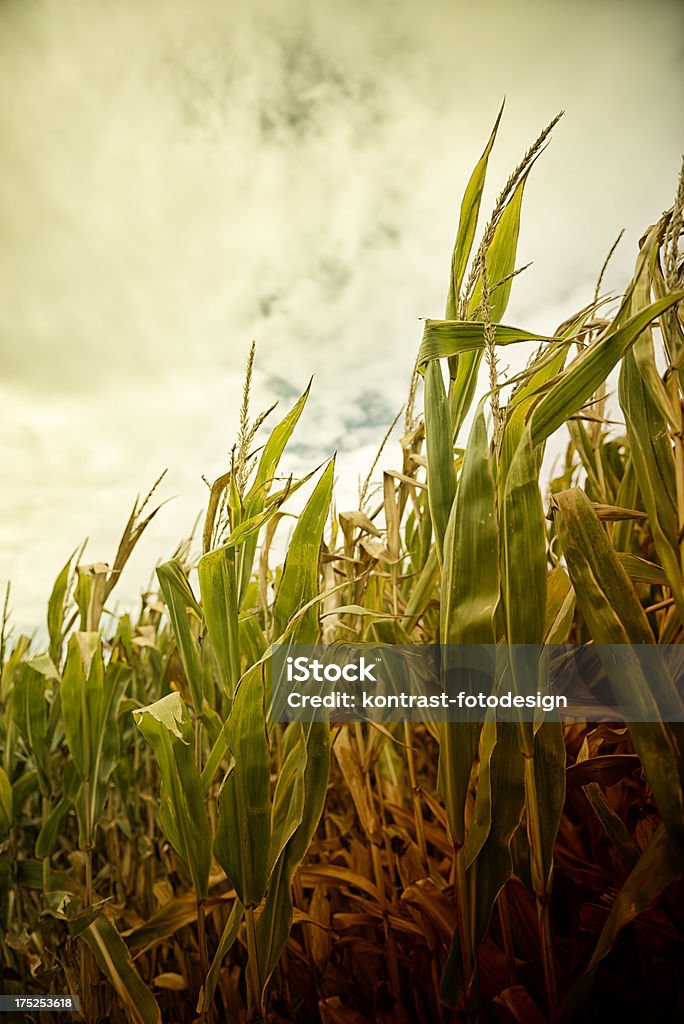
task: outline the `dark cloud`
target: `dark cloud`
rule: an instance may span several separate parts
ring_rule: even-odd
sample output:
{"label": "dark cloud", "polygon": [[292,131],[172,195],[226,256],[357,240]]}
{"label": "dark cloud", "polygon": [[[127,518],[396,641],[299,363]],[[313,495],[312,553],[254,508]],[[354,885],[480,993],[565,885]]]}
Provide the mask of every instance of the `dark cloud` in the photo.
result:
{"label": "dark cloud", "polygon": [[206,495],[199,476],[222,471],[236,430],[243,370],[251,338],[258,340],[253,406],[261,410],[277,397],[286,409],[315,374],[310,400],[296,432],[290,469],[301,472],[338,447],[341,504],[353,505],[357,472],[364,473],[405,394],[420,334],[419,316],[441,315],[460,196],[504,94],[509,100],[494,156],[485,209],[538,129],[562,106],[569,111],[529,182],[523,209],[520,262],[536,262],[515,284],[507,319],[546,331],[587,301],[606,252],[621,226],[628,229],[605,282],[616,291],[629,274],[639,235],[671,201],[679,162],[682,10],[673,4],[578,0],[565,5],[497,0],[485,8],[443,0],[334,3],[330,0],[205,0],[123,0],[115,5],[74,0],[6,0],[0,6],[0,219],[1,473],[0,577],[13,576],[18,618],[28,624],[40,619],[54,574],[84,535],[90,532],[92,558],[109,557],[134,495],[169,465],[168,492],[180,495],[163,513],[121,588],[131,598],[152,563],[187,531]]}

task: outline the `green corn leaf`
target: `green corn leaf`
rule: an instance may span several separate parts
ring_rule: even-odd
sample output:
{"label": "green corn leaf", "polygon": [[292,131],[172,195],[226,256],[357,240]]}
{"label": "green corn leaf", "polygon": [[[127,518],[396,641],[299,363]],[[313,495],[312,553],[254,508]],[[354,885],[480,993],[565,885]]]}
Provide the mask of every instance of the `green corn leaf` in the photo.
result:
{"label": "green corn leaf", "polygon": [[66,662],[61,685],[61,701],[65,736],[74,763],[82,780],[90,772],[89,755],[89,746],[86,740],[90,732],[88,706],[86,698],[86,674],[78,637],[75,633],[69,640]]}
{"label": "green corn leaf", "polygon": [[[496,136],[504,105],[503,102],[485,149],[472,174],[463,197],[457,235],[452,257],[451,271],[445,311],[445,319],[452,320],[458,317],[458,300],[465,271],[472,249],[486,176],[488,161]],[[457,437],[467,413],[473,401],[482,354],[478,352],[470,352],[449,358],[449,374],[450,378],[449,403],[453,439]]]}
{"label": "green corn leaf", "polygon": [[[502,600],[513,687],[518,694],[524,692],[521,680],[538,671],[534,647],[525,646],[542,644],[544,634],[547,578],[545,520],[538,480],[539,465],[530,437],[530,430],[526,429],[511,462],[503,490],[501,522],[501,554]],[[533,756],[532,724],[520,721],[521,748],[529,757]]]}
{"label": "green corn leaf", "polygon": [[[497,723],[496,728],[496,741],[490,754],[491,761],[489,774],[491,807],[488,814],[491,824],[483,845],[467,872],[467,882],[470,892],[470,904],[474,910],[473,940],[475,950],[479,948],[488,930],[498,894],[511,876],[512,871],[511,842],[522,816],[525,797],[523,763],[516,723]],[[455,931],[447,961],[441,978],[440,997],[447,1006],[457,1007],[471,986],[473,979],[464,977],[458,933]]]}
{"label": "green corn leaf", "polygon": [[617,551],[618,557],[621,564],[630,579],[634,582],[653,584],[661,586],[668,586],[668,581],[662,567],[638,556],[621,551]]}
{"label": "green corn leaf", "polygon": [[198,572],[203,610],[209,636],[217,661],[221,678],[226,693],[232,700],[240,674],[240,653],[238,631],[238,605],[235,552],[223,547],[205,554],[199,561]]}
{"label": "green corn leaf", "polygon": [[[265,509],[280,459],[305,406],[311,387],[311,380],[305,391],[280,423],[274,428],[262,452],[252,486],[244,499],[244,517],[240,525],[245,527],[243,536],[239,540],[240,548],[237,564],[238,594],[238,606],[242,607],[242,601],[252,573],[260,527],[274,515],[281,502],[270,500],[269,509]],[[237,524],[238,520],[232,519],[233,525]],[[237,543],[236,537],[232,537],[233,542]]]}
{"label": "green corn leaf", "polygon": [[[334,474],[334,459],[332,459],[321,476],[313,492],[299,518],[291,539],[273,609],[275,635],[280,636],[297,611],[318,593],[318,567],[320,548],[331,499]],[[315,642],[318,632],[318,611],[313,606],[298,622],[296,633],[290,641],[300,643]]]}
{"label": "green corn leaf", "polygon": [[619,382],[619,400],[625,416],[630,447],[631,462],[653,535],[656,549],[681,618],[684,623],[684,587],[679,556],[677,513],[675,502],[675,466],[671,443],[668,436],[666,419],[655,403],[638,369],[634,353],[626,353],[622,363]]}
{"label": "green corn leaf", "polygon": [[[490,292],[490,319],[497,323],[496,334],[497,344],[506,344],[515,339],[510,336],[511,329],[498,324],[506,310],[512,282],[510,276],[514,272],[520,217],[520,207],[527,173],[517,186],[498,222],[485,256]],[[449,370],[451,381],[449,392],[449,404],[453,439],[456,440],[473,400],[476,388],[479,368],[484,348],[484,333],[482,329],[474,348],[444,352],[449,358]],[[481,302],[482,290],[482,276],[477,279],[468,309],[468,323],[474,317]],[[418,360],[419,370],[423,362],[422,350],[426,343],[425,334]],[[452,305],[447,302],[446,319],[454,315]],[[466,332],[461,331],[461,339]]]}
{"label": "green corn leaf", "polygon": [[460,354],[449,359],[450,367],[456,364],[455,375],[451,379],[448,393],[453,442],[456,443],[459,434],[473,401],[477,387],[479,370],[484,352],[484,347],[476,351],[465,351]]}
{"label": "green corn leaf", "polygon": [[289,412],[272,432],[262,452],[254,482],[245,499],[245,508],[250,510],[250,514],[255,514],[256,508],[259,502],[265,503],[265,496],[268,492],[281,457],[299,419],[308,398],[311,386],[311,380],[306,389]]}
{"label": "green corn leaf", "polygon": [[[643,507],[643,499],[640,493],[632,459],[630,453],[626,457],[623,473],[616,496],[616,503],[621,506],[634,508]],[[628,521],[621,521],[616,524],[612,532],[612,541],[615,551],[627,553],[632,551],[634,536],[634,524]]]}
{"label": "green corn leaf", "polygon": [[270,817],[270,755],[265,723],[263,665],[257,665],[248,671],[239,684],[230,716],[224,727],[227,751],[233,761],[222,785],[219,797],[219,822],[214,847],[215,855],[235,889],[242,904],[247,908],[257,906],[264,896],[268,879],[269,855],[271,838]]}
{"label": "green corn leaf", "polygon": [[179,692],[172,692],[149,706],[132,712],[136,725],[153,750],[162,782],[159,813],[162,826],[174,848],[189,870],[198,899],[206,899],[211,861],[211,834],[200,779],[193,752],[193,729],[186,706]]}
{"label": "green corn leaf", "polygon": [[112,660],[105,670],[99,633],[79,631],[70,638],[61,689],[61,701],[66,739],[76,768],[81,780],[81,785],[75,801],[79,822],[81,843],[88,846],[92,840],[93,831],[103,811],[108,782],[118,759],[119,749],[118,708],[131,675],[131,670],[123,664]]}
{"label": "green corn leaf", "polygon": [[560,371],[564,365],[568,349],[564,340],[549,344],[539,367],[520,388],[510,402],[507,411],[507,418],[502,442],[499,475],[500,485],[505,481],[508,469],[522,437],[526,421],[530,411],[539,399],[540,392]]}
{"label": "green corn leaf", "polygon": [[237,898],[233,904],[230,914],[226,922],[208,973],[201,988],[197,1008],[197,1013],[207,1013],[211,1005],[219,979],[220,970],[224,959],[232,947],[237,937],[242,919],[244,908]]}
{"label": "green corn leaf", "polygon": [[13,802],[15,813],[21,812],[29,798],[39,791],[37,771],[28,770],[19,776],[12,785]]}
{"label": "green corn leaf", "polygon": [[466,868],[470,868],[479,854],[487,839],[492,823],[492,803],[491,770],[492,755],[497,741],[497,726],[494,715],[488,711],[482,726],[479,748],[479,772],[474,804],[470,826],[467,833],[464,855]]}
{"label": "green corn leaf", "polygon": [[160,1009],[154,996],[148,987],[143,982],[126,945],[117,930],[104,914],[98,914],[95,920],[79,935],[92,952],[98,965],[113,987],[132,1024],[161,1024],[162,1019]]}
{"label": "green corn leaf", "polygon": [[13,818],[13,793],[11,784],[8,776],[4,769],[0,766],[0,840],[4,840],[8,834],[12,824]]}
{"label": "green corn leaf", "polygon": [[540,644],[543,638],[546,602],[546,554],[545,519],[538,479],[539,465],[532,444],[529,431],[525,432],[518,446],[507,475],[502,499],[501,530],[502,534],[501,561],[502,591],[506,628],[506,639],[509,644]]}
{"label": "green corn leaf", "polygon": [[444,536],[456,493],[456,477],[452,439],[446,393],[439,361],[432,361],[427,365],[425,389],[425,417],[428,495],[430,514],[434,530],[438,559],[442,561]]}
{"label": "green corn leaf", "polygon": [[572,361],[561,374],[558,380],[534,409],[531,418],[532,441],[534,445],[540,444],[573,415],[587,402],[641,333],[656,318],[684,298],[684,292],[678,292],[654,303],[630,318],[624,323],[607,330]]}
{"label": "green corn leaf", "polygon": [[47,622],[49,641],[49,652],[53,662],[58,665],[61,661],[62,647],[62,632],[65,600],[72,562],[76,553],[74,551],[56,578],[48,603],[47,616]]}
{"label": "green corn leaf", "polygon": [[534,781],[539,819],[539,876],[546,892],[550,892],[553,866],[553,852],[562,816],[565,799],[566,767],[566,753],[561,722],[544,720],[534,735]]}
{"label": "green corn leaf", "polygon": [[202,617],[202,610],[195,598],[192,589],[180,563],[174,559],[157,567],[157,575],[172,624],[179,653],[188,682],[195,712],[198,716],[202,714],[203,698],[202,670],[197,641],[188,621],[188,609],[201,621]]}
{"label": "green corn leaf", "polygon": [[[440,641],[445,645],[495,643],[494,617],[499,595],[498,540],[494,472],[487,436],[482,402],[474,420],[464,457],[457,499],[453,506],[447,530],[441,588]],[[440,731],[439,788],[444,801],[453,840],[459,847],[464,841],[464,808],[481,726],[475,723],[444,723]],[[463,672],[458,672],[459,686],[469,687]]]}
{"label": "green corn leaf", "polygon": [[286,844],[299,826],[302,820],[304,805],[304,780],[306,764],[306,738],[301,723],[290,723],[285,740],[289,747],[278,776],[271,812],[271,837],[268,872],[270,876]]}
{"label": "green corn leaf", "polygon": [[684,792],[682,783],[683,765],[675,726],[667,724],[668,716],[677,721],[679,698],[667,669],[654,658],[652,647],[647,677],[639,659],[639,644],[654,644],[654,638],[646,616],[630,581],[584,493],[577,488],[554,495],[552,507],[561,543],[579,606],[593,640],[597,645],[612,645],[609,662],[604,661],[605,670],[619,705],[634,709],[639,719],[629,725],[634,744],[652,788],[661,816],[673,837],[684,838]]}
{"label": "green corn leaf", "polygon": [[51,789],[48,769],[47,720],[45,694],[45,683],[43,677],[29,665],[24,665],[16,683],[13,694],[13,719],[23,737],[37,769],[41,791],[46,796]]}
{"label": "green corn leaf", "polygon": [[547,595],[544,628],[544,644],[561,644],[567,642],[568,635],[573,622],[576,602],[570,579],[563,567],[557,566],[547,578]]}
{"label": "green corn leaf", "polygon": [[433,596],[439,572],[439,568],[435,546],[433,545],[422,569],[413,584],[406,606],[404,617],[401,622],[402,627],[409,633],[414,629]]}
{"label": "green corn leaf", "polygon": [[257,937],[260,971],[263,987],[267,985],[285,947],[290,931],[293,913],[291,886],[294,873],[306,854],[323,811],[327,789],[330,764],[330,730],[327,722],[305,723],[303,728],[306,736],[306,765],[304,777],[304,799],[302,820],[283,850],[274,868],[264,908],[257,925]]}
{"label": "green corn leaf", "polygon": [[102,675],[98,674],[97,678],[101,685],[99,689],[98,700],[92,702],[97,709],[97,718],[91,715],[91,774],[89,819],[91,823],[98,822],[104,810],[108,783],[119,759],[120,741],[118,718],[120,704],[131,677],[131,667],[117,661],[110,661]]}
{"label": "green corn leaf", "polygon": [[457,499],[451,510],[447,533],[445,562],[442,575],[441,594],[440,638],[441,644],[489,644],[495,641],[493,622],[499,594],[498,541],[495,471],[487,437],[483,403],[480,403],[471,430],[463,461]]}
{"label": "green corn leaf", "polygon": [[[240,559],[250,543],[254,546],[251,554],[252,562],[258,535],[263,526],[273,519],[286,499],[294,494],[312,478],[320,466],[295,482],[288,480],[285,487],[269,495],[268,505],[257,512],[249,515],[245,514],[240,516],[240,521],[231,532],[224,546],[228,548],[238,548]],[[247,576],[240,596],[243,599],[251,578]]]}
{"label": "green corn leaf", "polygon": [[[529,169],[521,179],[510,198],[497,225],[485,258],[490,295],[490,316],[493,323],[498,323],[504,315],[508,304],[513,279],[509,276],[514,272],[520,224],[520,216],[523,194],[529,172]],[[469,316],[474,315],[482,301],[482,280],[480,275],[476,284],[468,309]]]}
{"label": "green corn leaf", "polygon": [[[424,331],[417,362],[419,371],[424,374],[428,363],[433,360],[468,353],[483,353],[485,346],[484,323],[480,320],[437,320],[427,319],[425,323]],[[529,341],[544,342],[557,342],[558,339],[502,324],[496,324],[495,340],[497,345],[506,345]]]}
{"label": "green corn leaf", "polygon": [[43,819],[42,825],[35,844],[35,856],[39,858],[49,857],[55,848],[60,834],[63,821],[73,805],[80,787],[80,781],[72,760],[65,765],[62,791],[62,796]]}
{"label": "green corn leaf", "polygon": [[4,702],[7,698],[14,681],[15,676],[18,669],[28,652],[31,644],[31,638],[22,634],[17,640],[11,653],[5,662],[0,668],[0,701]]}
{"label": "green corn leaf", "polygon": [[452,256],[451,269],[446,307],[446,319],[455,319],[458,305],[458,298],[466,267],[471,253],[477,225],[489,158],[493,147],[504,107],[503,102],[486,146],[472,173],[465,191],[461,205],[458,229]]}

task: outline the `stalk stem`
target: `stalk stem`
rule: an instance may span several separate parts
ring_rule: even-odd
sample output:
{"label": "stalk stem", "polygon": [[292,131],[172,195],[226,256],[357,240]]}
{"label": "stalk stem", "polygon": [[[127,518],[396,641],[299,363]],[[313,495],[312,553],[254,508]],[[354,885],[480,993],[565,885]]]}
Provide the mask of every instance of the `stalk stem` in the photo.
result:
{"label": "stalk stem", "polygon": [[682,401],[679,391],[677,374],[672,373],[670,378],[672,391],[672,401],[677,417],[677,421],[674,425],[673,438],[674,445],[675,467],[676,493],[680,563],[680,570],[684,578],[684,413],[682,409]]}
{"label": "stalk stem", "polygon": [[206,928],[206,922],[205,905],[203,899],[197,898],[197,905],[198,929],[198,941],[200,965],[203,986],[205,984],[207,975],[209,970]]}
{"label": "stalk stem", "polygon": [[459,939],[466,991],[466,1000],[473,973],[473,938],[470,927],[468,908],[469,904],[468,895],[468,883],[465,864],[465,848],[463,844],[459,845],[454,844],[454,885],[456,901],[457,928]]}
{"label": "stalk stem", "polygon": [[253,1011],[250,1019],[255,1022],[262,1021],[261,1004],[261,993],[262,987],[258,956],[254,911],[254,907],[247,907],[245,916],[247,937],[249,969],[249,976],[251,983],[253,1006]]}
{"label": "stalk stem", "polygon": [[418,785],[412,737],[412,731],[410,722],[404,722],[404,735],[406,750],[407,764],[411,789],[412,800],[416,837],[422,859],[427,871],[429,871],[427,848],[420,795],[420,789]]}
{"label": "stalk stem", "polygon": [[523,754],[525,769],[525,784],[531,876],[536,898],[541,954],[548,1013],[551,1020],[555,1020],[557,1005],[557,992],[553,945],[549,914],[550,878],[546,879],[543,865],[541,827],[534,769],[534,756],[529,754]]}

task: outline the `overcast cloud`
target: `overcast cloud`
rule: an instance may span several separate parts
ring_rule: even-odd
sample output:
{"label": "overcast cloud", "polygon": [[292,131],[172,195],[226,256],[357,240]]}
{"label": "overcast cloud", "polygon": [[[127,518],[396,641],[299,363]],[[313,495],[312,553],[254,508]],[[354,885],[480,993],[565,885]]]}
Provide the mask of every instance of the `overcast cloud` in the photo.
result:
{"label": "overcast cloud", "polygon": [[339,506],[353,504],[358,472],[363,473],[405,393],[421,330],[419,316],[442,316],[448,263],[462,190],[505,93],[507,106],[493,163],[491,199],[536,133],[561,107],[568,111],[530,179],[524,205],[519,261],[535,263],[514,285],[507,321],[546,332],[590,298],[604,256],[621,227],[627,229],[605,283],[616,291],[628,278],[640,234],[672,201],[681,152],[684,12],[677,3],[624,0],[466,4],[435,0],[362,3],[295,0],[249,3],[75,0],[4,0],[0,5],[0,266],[0,404],[0,579],[12,578],[15,626],[30,631],[42,624],[52,580],[68,555],[87,534],[91,560],[109,560],[133,499],[169,466],[162,496],[177,495],[151,527],[116,593],[128,602],[191,526],[206,497],[201,477],[223,471],[236,426],[243,368],[251,338],[257,339],[256,409],[279,397],[284,408],[316,376],[288,467],[303,471],[338,449]]}

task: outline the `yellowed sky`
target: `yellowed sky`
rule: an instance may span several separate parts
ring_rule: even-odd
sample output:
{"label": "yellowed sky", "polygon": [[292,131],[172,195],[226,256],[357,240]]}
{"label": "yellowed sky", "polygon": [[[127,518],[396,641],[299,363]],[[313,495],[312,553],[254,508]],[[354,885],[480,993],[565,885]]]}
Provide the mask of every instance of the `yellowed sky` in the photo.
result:
{"label": "yellowed sky", "polygon": [[562,107],[568,112],[529,182],[519,260],[536,262],[515,285],[508,320],[546,331],[590,297],[602,258],[621,227],[627,231],[606,283],[615,290],[626,280],[640,233],[671,202],[681,150],[683,14],[672,2],[420,3],[205,3],[5,0],[0,6],[0,291],[0,481],[0,579],[12,578],[16,624],[25,630],[41,623],[52,579],[70,551],[88,534],[91,559],[108,559],[134,496],[169,466],[165,495],[179,495],[157,520],[120,589],[131,600],[159,557],[167,557],[194,519],[206,495],[199,475],[219,473],[234,434],[242,369],[251,337],[258,341],[256,405],[289,398],[316,373],[314,390],[290,468],[304,469],[339,448],[340,505],[352,503],[357,479],[402,400],[420,333],[418,317],[442,314],[448,261],[462,189],[505,93],[508,105],[492,170],[497,187],[540,128]]}

